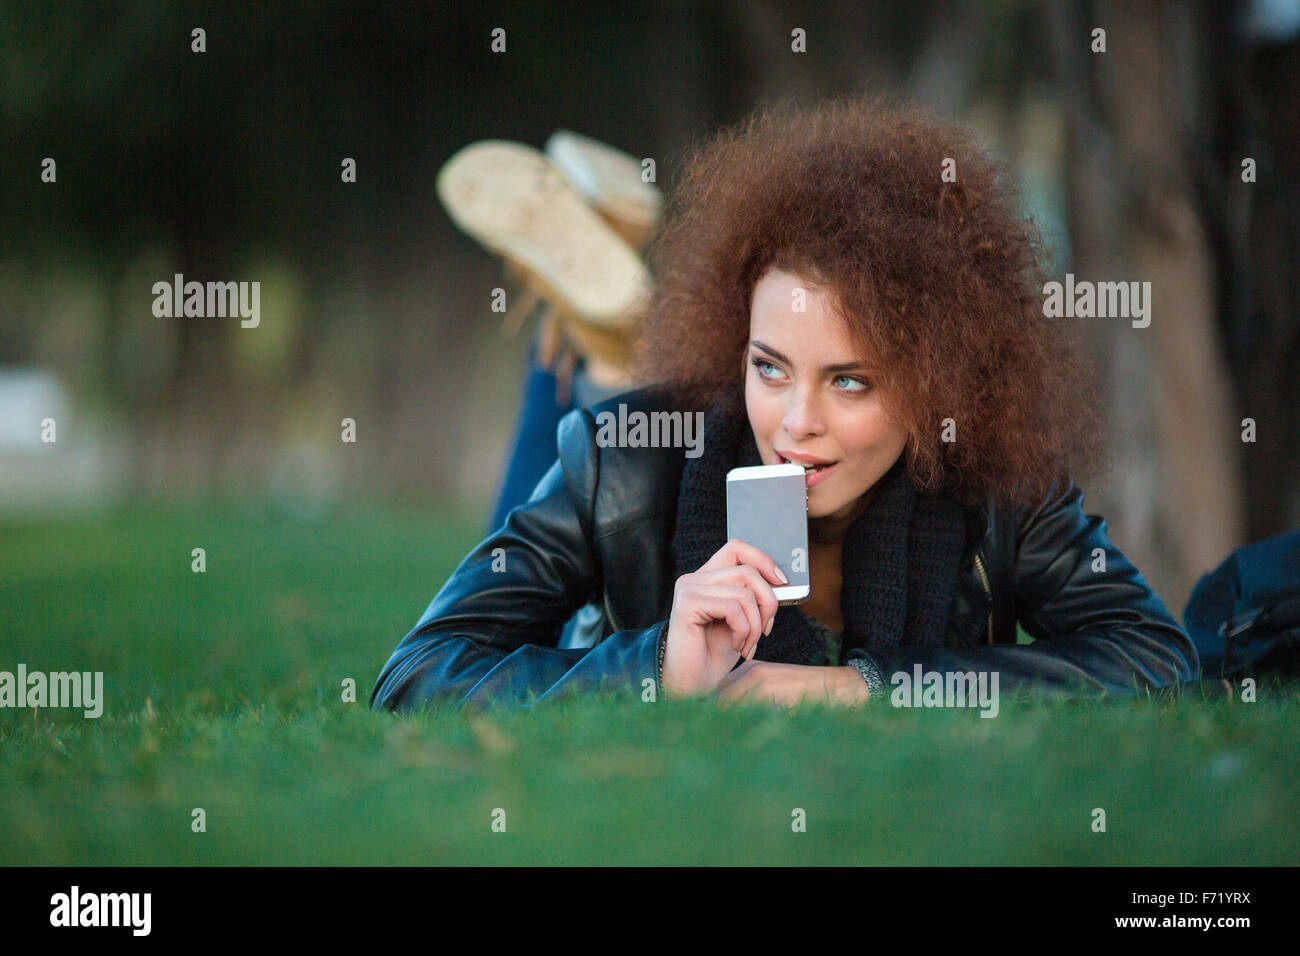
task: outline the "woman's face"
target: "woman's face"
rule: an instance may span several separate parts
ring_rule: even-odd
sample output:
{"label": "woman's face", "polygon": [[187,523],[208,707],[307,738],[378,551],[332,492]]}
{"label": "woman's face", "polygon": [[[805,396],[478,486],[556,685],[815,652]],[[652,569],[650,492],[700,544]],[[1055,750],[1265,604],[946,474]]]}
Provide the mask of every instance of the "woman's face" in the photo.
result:
{"label": "woman's face", "polygon": [[[906,432],[886,414],[862,356],[856,354],[844,328],[831,310],[829,296],[792,273],[771,269],[756,283],[752,298],[749,341],[746,359],[745,394],[748,417],[763,464],[812,461],[830,463],[827,467],[807,473],[809,518],[844,517],[851,513],[856,502],[896,463],[906,444]],[[800,289],[804,311],[797,310]]]}

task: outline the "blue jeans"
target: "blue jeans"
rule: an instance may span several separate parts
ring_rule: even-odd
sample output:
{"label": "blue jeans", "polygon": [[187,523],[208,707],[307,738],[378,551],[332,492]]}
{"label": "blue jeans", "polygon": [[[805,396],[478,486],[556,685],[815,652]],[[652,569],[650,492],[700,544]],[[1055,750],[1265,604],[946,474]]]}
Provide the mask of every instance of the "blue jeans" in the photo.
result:
{"label": "blue jeans", "polygon": [[[510,511],[527,500],[537,484],[557,459],[557,427],[562,417],[574,408],[595,404],[624,390],[621,386],[612,389],[592,384],[585,375],[585,360],[579,359],[574,369],[567,403],[561,405],[556,401],[557,377],[553,371],[541,367],[537,361],[538,342],[535,338],[529,349],[529,369],[509,455],[498,489],[488,528],[489,535],[503,526]],[[576,627],[590,628],[602,612],[590,604],[578,611],[566,624],[557,646],[571,647],[570,639]]]}
{"label": "blue jeans", "polygon": [[537,484],[557,458],[557,428],[562,417],[574,408],[596,404],[623,391],[622,387],[609,388],[594,384],[586,377],[585,360],[579,359],[573,371],[568,401],[562,406],[556,400],[557,377],[553,371],[540,367],[537,361],[538,342],[534,339],[529,350],[529,370],[514,431],[511,450],[498,486],[495,503],[490,516],[488,533],[502,527],[510,510],[528,499]]}

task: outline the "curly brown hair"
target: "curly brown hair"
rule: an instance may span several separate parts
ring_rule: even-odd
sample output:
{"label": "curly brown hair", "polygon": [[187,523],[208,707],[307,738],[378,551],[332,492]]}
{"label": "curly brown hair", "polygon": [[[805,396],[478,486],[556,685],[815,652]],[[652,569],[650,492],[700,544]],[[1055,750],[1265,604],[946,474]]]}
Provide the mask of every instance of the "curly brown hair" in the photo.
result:
{"label": "curly brown hair", "polygon": [[[873,380],[887,406],[908,432],[907,468],[918,488],[951,490],[964,502],[1034,503],[1098,447],[1094,374],[1066,327],[1043,318],[1041,248],[1037,230],[1015,213],[1017,198],[1011,176],[961,132],[914,105],[897,106],[877,97],[851,97],[803,108],[787,104],[769,105],[690,152],[649,255],[654,291],[638,327],[631,366],[638,381],[662,388],[685,408],[705,408],[735,381],[749,334],[751,292],[763,272],[775,266],[797,274],[828,291],[847,333],[875,370]],[[957,441],[943,442],[941,421],[955,419]],[[941,179],[944,159],[955,160],[956,182]]]}

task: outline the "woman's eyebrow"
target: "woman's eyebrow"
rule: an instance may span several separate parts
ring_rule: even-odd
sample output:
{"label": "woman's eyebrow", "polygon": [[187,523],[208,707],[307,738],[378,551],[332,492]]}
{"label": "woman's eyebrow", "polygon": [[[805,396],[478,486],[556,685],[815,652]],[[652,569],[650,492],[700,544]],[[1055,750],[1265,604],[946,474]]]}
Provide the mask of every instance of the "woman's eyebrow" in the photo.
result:
{"label": "woman's eyebrow", "polygon": [[[822,370],[823,374],[837,372],[859,370],[865,370],[865,366],[860,363],[840,363],[824,366]],[[750,344],[754,347],[763,351],[780,361],[788,365],[794,364],[788,358],[777,350],[757,340],[753,340]]]}

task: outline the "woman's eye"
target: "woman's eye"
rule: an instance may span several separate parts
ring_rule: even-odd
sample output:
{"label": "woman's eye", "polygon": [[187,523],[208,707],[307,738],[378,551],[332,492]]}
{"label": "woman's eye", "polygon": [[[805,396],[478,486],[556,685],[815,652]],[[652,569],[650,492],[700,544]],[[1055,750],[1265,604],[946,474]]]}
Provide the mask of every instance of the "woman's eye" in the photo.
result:
{"label": "woman's eye", "polygon": [[[848,375],[838,375],[832,382],[838,386],[840,382],[849,383],[840,390],[852,393],[864,392],[871,387],[868,383]],[[781,370],[772,363],[758,357],[751,357],[751,364],[758,369],[761,378],[773,379],[779,376]],[[770,369],[771,373],[765,371]]]}

